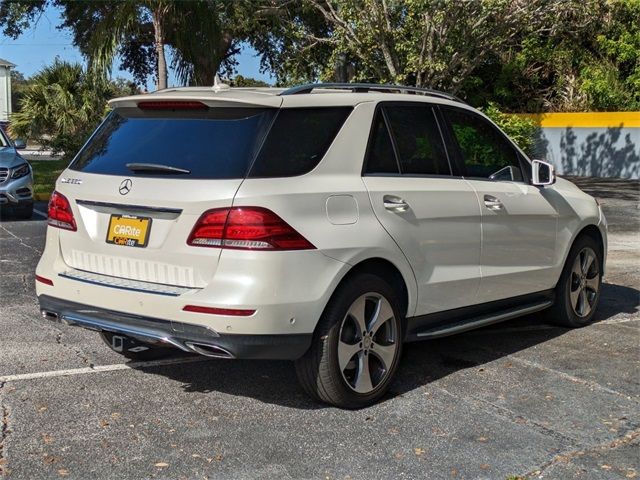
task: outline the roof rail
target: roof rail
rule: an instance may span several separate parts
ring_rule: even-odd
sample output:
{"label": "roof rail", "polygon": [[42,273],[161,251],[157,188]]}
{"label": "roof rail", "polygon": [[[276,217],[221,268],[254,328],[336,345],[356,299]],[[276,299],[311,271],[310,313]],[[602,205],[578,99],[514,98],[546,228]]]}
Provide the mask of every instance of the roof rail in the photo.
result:
{"label": "roof rail", "polygon": [[311,93],[315,89],[341,89],[350,90],[355,93],[374,91],[393,93],[417,94],[433,96],[464,103],[466,102],[451,94],[437,90],[426,88],[388,84],[356,83],[314,83],[301,85],[290,88],[280,93],[280,95],[291,95]]}

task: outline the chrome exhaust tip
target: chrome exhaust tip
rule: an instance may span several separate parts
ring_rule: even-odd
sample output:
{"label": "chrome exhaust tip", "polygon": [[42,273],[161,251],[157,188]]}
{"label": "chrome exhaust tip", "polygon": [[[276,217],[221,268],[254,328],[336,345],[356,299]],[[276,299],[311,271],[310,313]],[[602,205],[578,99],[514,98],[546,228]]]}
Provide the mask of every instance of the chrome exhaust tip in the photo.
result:
{"label": "chrome exhaust tip", "polygon": [[57,313],[45,310],[41,310],[41,314],[44,319],[56,322],[60,322],[59,316]]}
{"label": "chrome exhaust tip", "polygon": [[198,354],[205,356],[214,358],[229,359],[233,359],[234,357],[231,353],[224,349],[218,346],[208,344],[204,344],[189,342],[185,342],[185,345],[192,351]]}

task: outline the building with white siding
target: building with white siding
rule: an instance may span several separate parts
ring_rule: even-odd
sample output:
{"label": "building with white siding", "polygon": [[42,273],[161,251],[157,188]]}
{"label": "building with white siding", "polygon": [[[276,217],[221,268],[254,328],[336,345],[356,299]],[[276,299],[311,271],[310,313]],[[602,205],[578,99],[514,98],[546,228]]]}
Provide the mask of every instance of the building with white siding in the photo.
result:
{"label": "building with white siding", "polygon": [[11,69],[17,65],[0,58],[0,122],[7,122],[12,111],[11,90],[11,77],[10,73]]}

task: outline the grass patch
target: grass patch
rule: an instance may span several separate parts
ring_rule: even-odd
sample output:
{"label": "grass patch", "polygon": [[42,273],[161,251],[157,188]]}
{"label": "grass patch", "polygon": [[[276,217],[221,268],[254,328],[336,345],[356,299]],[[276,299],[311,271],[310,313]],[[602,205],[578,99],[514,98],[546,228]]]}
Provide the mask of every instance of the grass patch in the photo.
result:
{"label": "grass patch", "polygon": [[57,179],[60,174],[68,165],[69,161],[65,159],[57,159],[53,160],[28,160],[33,169],[34,179],[34,193],[39,194],[51,194],[54,189],[56,179]]}

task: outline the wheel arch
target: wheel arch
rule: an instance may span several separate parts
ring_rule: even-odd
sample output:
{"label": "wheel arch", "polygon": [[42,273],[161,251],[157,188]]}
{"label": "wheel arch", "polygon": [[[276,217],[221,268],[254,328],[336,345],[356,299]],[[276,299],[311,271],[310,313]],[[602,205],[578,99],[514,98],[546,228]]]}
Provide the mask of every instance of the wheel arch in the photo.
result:
{"label": "wheel arch", "polygon": [[412,291],[410,285],[398,266],[388,259],[380,257],[370,257],[359,261],[351,266],[337,283],[332,292],[331,296],[343,285],[355,275],[363,273],[368,273],[376,275],[388,282],[391,287],[396,291],[402,308],[402,312],[405,317],[409,315],[410,310],[415,303],[415,298],[412,298],[416,293]]}
{"label": "wheel arch", "polygon": [[[582,236],[587,236],[593,239],[596,243],[598,247],[598,252],[600,260],[600,271],[604,273],[605,253],[605,243],[603,235],[600,229],[597,225],[592,224],[588,224],[581,229],[575,236],[571,244],[571,249],[570,247],[569,252],[578,239],[584,237]],[[565,261],[566,263],[566,256]],[[567,254],[568,257],[568,251]]]}
{"label": "wheel arch", "polygon": [[605,261],[606,255],[606,240],[599,226],[593,223],[589,223],[584,225],[578,230],[572,238],[563,254],[562,263],[560,263],[560,268],[557,280],[555,286],[560,279],[560,278],[568,260],[571,251],[577,241],[581,238],[587,236],[593,239],[596,243],[598,247],[600,259],[600,268],[602,273],[604,274]]}

